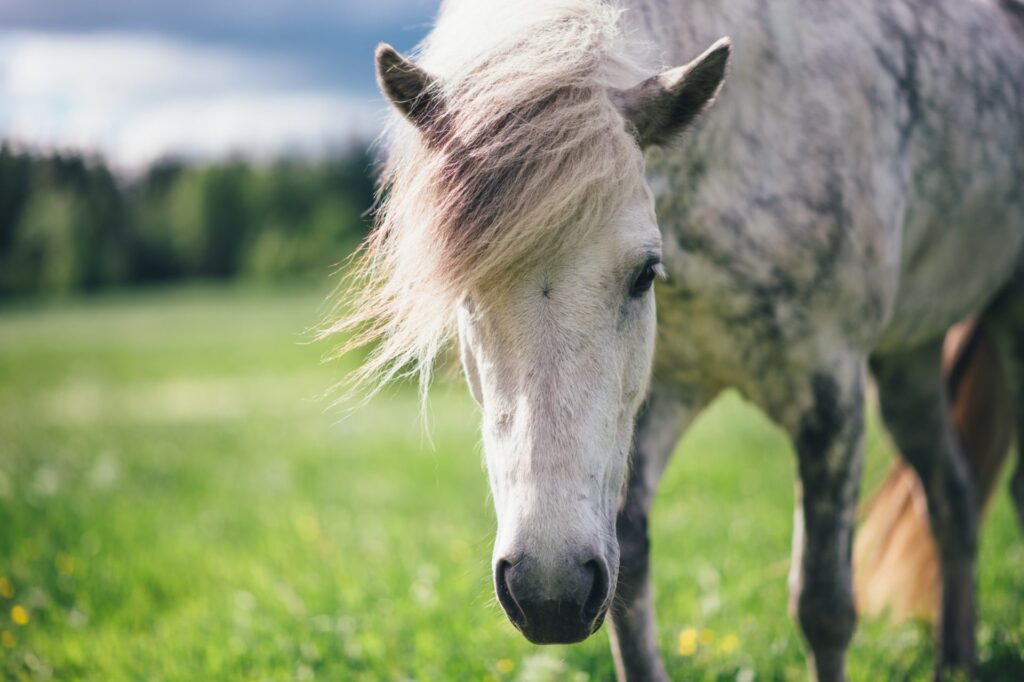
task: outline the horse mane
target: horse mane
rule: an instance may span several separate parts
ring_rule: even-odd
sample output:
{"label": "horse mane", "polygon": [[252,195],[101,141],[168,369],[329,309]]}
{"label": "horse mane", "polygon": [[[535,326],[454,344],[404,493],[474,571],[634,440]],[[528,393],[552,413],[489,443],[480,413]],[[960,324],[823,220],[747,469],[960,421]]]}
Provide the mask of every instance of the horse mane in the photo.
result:
{"label": "horse mane", "polygon": [[348,382],[351,387],[370,387],[367,398],[390,379],[418,373],[424,396],[435,357],[453,336],[458,305],[466,294],[500,290],[522,273],[532,254],[552,252],[609,220],[629,186],[642,176],[642,156],[606,93],[613,80],[640,80],[643,72],[628,56],[618,10],[610,3],[574,0],[464,55],[457,42],[458,35],[471,33],[475,27],[458,25],[460,12],[446,4],[437,27],[424,46],[420,61],[436,78],[434,95],[440,103],[422,130],[396,114],[386,132],[387,156],[379,185],[374,228],[352,258],[332,317],[319,336],[346,335],[338,355],[373,343],[373,351]]}

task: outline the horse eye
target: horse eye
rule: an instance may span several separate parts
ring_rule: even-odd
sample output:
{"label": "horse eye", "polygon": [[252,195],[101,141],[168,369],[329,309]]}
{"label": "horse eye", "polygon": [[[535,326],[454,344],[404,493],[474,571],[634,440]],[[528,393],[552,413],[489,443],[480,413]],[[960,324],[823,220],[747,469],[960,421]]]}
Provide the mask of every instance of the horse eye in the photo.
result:
{"label": "horse eye", "polygon": [[638,298],[648,291],[651,287],[654,279],[657,275],[659,262],[655,260],[649,260],[643,267],[632,284],[630,292],[631,297]]}

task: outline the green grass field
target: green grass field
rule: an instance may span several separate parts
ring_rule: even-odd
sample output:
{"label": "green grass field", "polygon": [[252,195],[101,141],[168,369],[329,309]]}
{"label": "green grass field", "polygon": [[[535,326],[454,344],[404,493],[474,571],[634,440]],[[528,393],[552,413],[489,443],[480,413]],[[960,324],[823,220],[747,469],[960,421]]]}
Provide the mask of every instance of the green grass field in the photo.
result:
{"label": "green grass field", "polygon": [[[414,391],[396,387],[344,420],[320,398],[351,364],[319,364],[325,346],[302,345],[303,330],[316,322],[323,298],[319,293],[200,288],[120,295],[40,307],[6,307],[0,311],[0,671],[7,679],[174,680],[457,680],[604,680],[613,674],[604,630],[580,646],[543,648],[530,645],[509,626],[491,593],[489,563],[494,522],[476,432],[477,413],[460,382],[443,382],[433,393],[430,421],[434,447],[424,438]],[[663,485],[653,518],[654,569],[663,649],[672,676],[689,680],[797,680],[806,678],[800,639],[785,609],[794,461],[784,437],[753,410],[729,395],[704,415],[682,444]],[[980,652],[986,680],[1024,680],[1024,545],[1002,489],[982,539]],[[931,636],[921,625],[864,622],[853,644],[850,664],[852,680],[925,680],[931,667]],[[885,440],[872,430],[866,490],[880,478],[889,457]],[[681,656],[678,635],[693,628],[699,643],[695,652]]]}

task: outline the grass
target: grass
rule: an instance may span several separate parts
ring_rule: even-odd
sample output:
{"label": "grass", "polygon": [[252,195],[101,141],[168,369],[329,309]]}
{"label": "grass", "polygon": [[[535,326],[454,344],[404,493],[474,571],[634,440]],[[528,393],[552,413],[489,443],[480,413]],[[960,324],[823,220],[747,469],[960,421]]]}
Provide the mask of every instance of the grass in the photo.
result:
{"label": "grass", "polygon": [[[123,295],[0,311],[0,671],[7,679],[172,680],[609,679],[613,674],[604,631],[577,647],[534,648],[508,625],[490,592],[489,563],[494,522],[477,440],[475,408],[458,382],[439,385],[431,399],[433,450],[424,442],[414,391],[398,387],[343,421],[319,399],[349,364],[319,365],[324,348],[300,344],[303,330],[316,321],[322,296],[314,292],[198,288]],[[703,680],[799,680],[806,676],[800,639],[785,609],[794,461],[784,437],[753,410],[730,395],[715,405],[687,435],[665,479],[653,518],[654,568],[663,652],[674,678]],[[983,533],[981,555],[980,650],[986,679],[1024,679],[1024,548],[1005,494],[999,494]],[[930,635],[921,625],[863,622],[852,647],[850,667],[853,680],[926,679],[931,665]],[[871,430],[867,490],[879,479],[889,457],[886,442]]]}

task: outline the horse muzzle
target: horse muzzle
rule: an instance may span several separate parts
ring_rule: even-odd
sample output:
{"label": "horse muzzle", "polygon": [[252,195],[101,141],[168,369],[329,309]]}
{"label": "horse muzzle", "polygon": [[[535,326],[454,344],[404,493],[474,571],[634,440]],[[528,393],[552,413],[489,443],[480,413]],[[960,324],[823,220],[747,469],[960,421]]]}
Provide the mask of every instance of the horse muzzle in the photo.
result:
{"label": "horse muzzle", "polygon": [[564,644],[580,642],[600,628],[611,599],[612,585],[607,561],[596,555],[580,560],[567,557],[561,561],[544,563],[527,554],[521,554],[513,559],[503,558],[496,561],[494,571],[495,588],[499,602],[513,625],[531,642],[537,644]]}

